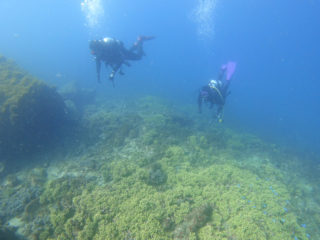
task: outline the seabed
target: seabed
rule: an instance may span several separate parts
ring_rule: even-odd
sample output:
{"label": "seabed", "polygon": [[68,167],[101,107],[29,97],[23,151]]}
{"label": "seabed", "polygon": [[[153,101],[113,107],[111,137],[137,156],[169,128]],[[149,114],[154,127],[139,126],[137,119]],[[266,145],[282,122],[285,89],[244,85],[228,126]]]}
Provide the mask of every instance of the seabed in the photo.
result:
{"label": "seabed", "polygon": [[[217,123],[209,124],[207,117],[199,117],[194,106],[175,106],[157,97],[148,96],[128,101],[99,101],[84,108],[81,120],[73,135],[65,140],[64,145],[33,157],[27,166],[2,178],[0,193],[0,209],[1,229],[9,230],[27,239],[48,240],[95,240],[118,239],[126,240],[169,239],[259,240],[320,239],[320,200],[319,177],[315,173],[320,170],[320,165],[309,168],[303,159],[292,151],[273,144],[267,143],[253,135],[237,132]],[[0,166],[0,171],[4,172],[5,166]]]}

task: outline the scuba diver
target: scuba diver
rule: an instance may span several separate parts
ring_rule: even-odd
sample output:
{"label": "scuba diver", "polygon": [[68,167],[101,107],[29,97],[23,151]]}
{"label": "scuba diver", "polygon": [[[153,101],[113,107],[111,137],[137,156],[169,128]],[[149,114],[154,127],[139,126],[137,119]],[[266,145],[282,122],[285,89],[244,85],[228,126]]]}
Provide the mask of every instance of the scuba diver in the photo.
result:
{"label": "scuba diver", "polygon": [[[208,104],[210,109],[212,109],[214,105],[217,105],[217,111],[215,117],[218,122],[222,122],[223,112],[223,107],[225,103],[227,96],[231,93],[227,90],[231,82],[231,78],[235,70],[236,66],[236,62],[229,62],[226,64],[221,66],[221,69],[217,80],[210,80],[209,84],[202,87],[199,92],[198,97],[198,109],[200,114],[202,111],[202,101]],[[225,75],[225,81],[222,80]]]}
{"label": "scuba diver", "polygon": [[124,75],[121,69],[122,64],[129,66],[131,66],[128,61],[136,61],[141,59],[145,54],[143,50],[143,45],[144,41],[154,39],[154,36],[139,36],[137,40],[130,49],[126,49],[121,41],[111,38],[104,38],[100,40],[94,40],[90,41],[90,45],[89,46],[91,50],[91,54],[95,55],[97,78],[99,83],[101,83],[100,76],[101,66],[101,62],[105,62],[104,63],[107,68],[109,66],[113,69],[109,76],[109,80],[113,82],[112,83],[114,88],[114,81],[115,74],[119,71],[119,75]]}

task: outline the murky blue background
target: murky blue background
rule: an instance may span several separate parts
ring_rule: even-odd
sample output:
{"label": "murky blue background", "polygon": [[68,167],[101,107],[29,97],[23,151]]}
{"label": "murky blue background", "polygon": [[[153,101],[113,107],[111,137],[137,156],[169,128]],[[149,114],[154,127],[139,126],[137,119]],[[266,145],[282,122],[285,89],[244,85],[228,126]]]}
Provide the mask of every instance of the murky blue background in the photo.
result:
{"label": "murky blue background", "polygon": [[[100,93],[110,97],[143,94],[153,94],[172,99],[182,104],[194,103],[196,112],[196,96],[198,88],[217,76],[220,65],[230,60],[236,61],[238,66],[230,89],[232,93],[229,97],[225,109],[225,124],[240,130],[256,133],[265,139],[310,151],[320,151],[319,123],[320,111],[320,60],[320,27],[320,0],[270,0],[266,1],[246,0],[173,0],[93,0],[89,1],[71,0],[27,0],[0,0],[0,53],[12,59],[34,75],[58,86],[75,81],[88,88],[100,88]],[[116,89],[112,88],[107,78],[109,72],[103,68],[103,86],[98,85],[96,81],[95,64],[88,48],[88,41],[108,36],[121,39],[128,48],[140,34],[157,36],[156,40],[144,43],[147,56],[141,61],[132,63],[132,68],[124,68],[125,76],[116,78]]]}

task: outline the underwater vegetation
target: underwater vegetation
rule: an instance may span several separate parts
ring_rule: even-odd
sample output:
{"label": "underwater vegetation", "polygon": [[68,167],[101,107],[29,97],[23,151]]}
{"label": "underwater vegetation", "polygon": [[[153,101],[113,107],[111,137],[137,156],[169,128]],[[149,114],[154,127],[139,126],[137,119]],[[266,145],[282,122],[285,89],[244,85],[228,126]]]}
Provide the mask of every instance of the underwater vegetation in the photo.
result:
{"label": "underwater vegetation", "polygon": [[59,88],[59,93],[62,97],[63,98],[66,105],[67,115],[72,115],[67,117],[75,120],[79,120],[82,116],[82,113],[84,109],[84,107],[95,102],[96,95],[96,91],[92,89],[83,88],[78,84],[74,81],[65,85],[60,89]]}
{"label": "underwater vegetation", "polygon": [[13,62],[0,55],[0,154],[3,156],[9,156],[19,153],[27,154],[32,153],[40,149],[53,140],[63,124],[65,120],[65,105],[63,100],[54,88],[49,86],[45,83],[31,76],[26,72],[22,70]]}
{"label": "underwater vegetation", "polygon": [[311,182],[303,177],[298,158],[278,146],[267,143],[250,134],[240,134],[219,124],[208,125],[206,120],[185,114],[164,101],[151,96],[129,101],[127,104],[118,100],[87,106],[79,123],[79,146],[72,149],[63,157],[59,155],[59,160],[53,158],[50,166],[40,167],[15,174],[8,175],[1,184],[0,193],[0,225],[4,230],[14,228],[20,235],[39,240],[63,240],[67,239],[86,240],[125,239],[125,240],[166,239],[198,239],[245,240],[249,239],[274,240],[284,239],[295,240],[319,239],[319,201],[310,195],[319,195],[318,178]]}

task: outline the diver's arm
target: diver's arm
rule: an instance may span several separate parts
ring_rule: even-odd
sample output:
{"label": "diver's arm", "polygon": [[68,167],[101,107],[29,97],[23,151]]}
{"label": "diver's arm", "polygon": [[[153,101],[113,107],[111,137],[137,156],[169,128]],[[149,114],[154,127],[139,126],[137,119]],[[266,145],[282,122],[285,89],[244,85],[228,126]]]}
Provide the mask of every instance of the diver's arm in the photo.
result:
{"label": "diver's arm", "polygon": [[101,66],[101,62],[100,58],[96,57],[95,61],[96,59],[96,65],[97,79],[100,84],[101,82],[100,78]]}
{"label": "diver's arm", "polygon": [[113,65],[112,66],[113,71],[116,73],[120,68],[122,64],[122,62],[119,62]]}
{"label": "diver's arm", "polygon": [[222,120],[223,116],[223,106],[225,105],[221,104],[223,105],[218,105],[217,111],[216,118],[218,121],[218,122],[222,122],[223,118]]}
{"label": "diver's arm", "polygon": [[113,64],[111,65],[112,71],[112,72],[109,77],[110,79],[110,80],[114,78],[115,74],[117,73],[120,68],[122,64],[123,63],[119,62],[115,64]]}
{"label": "diver's arm", "polygon": [[217,107],[217,116],[219,116],[222,112],[224,104],[223,106],[223,104],[219,104]]}
{"label": "diver's arm", "polygon": [[113,86],[114,87],[115,87],[114,80],[115,75],[120,68],[122,64],[122,62],[118,62],[118,63],[110,65],[112,69],[112,71],[109,76],[109,80],[112,82]]}

